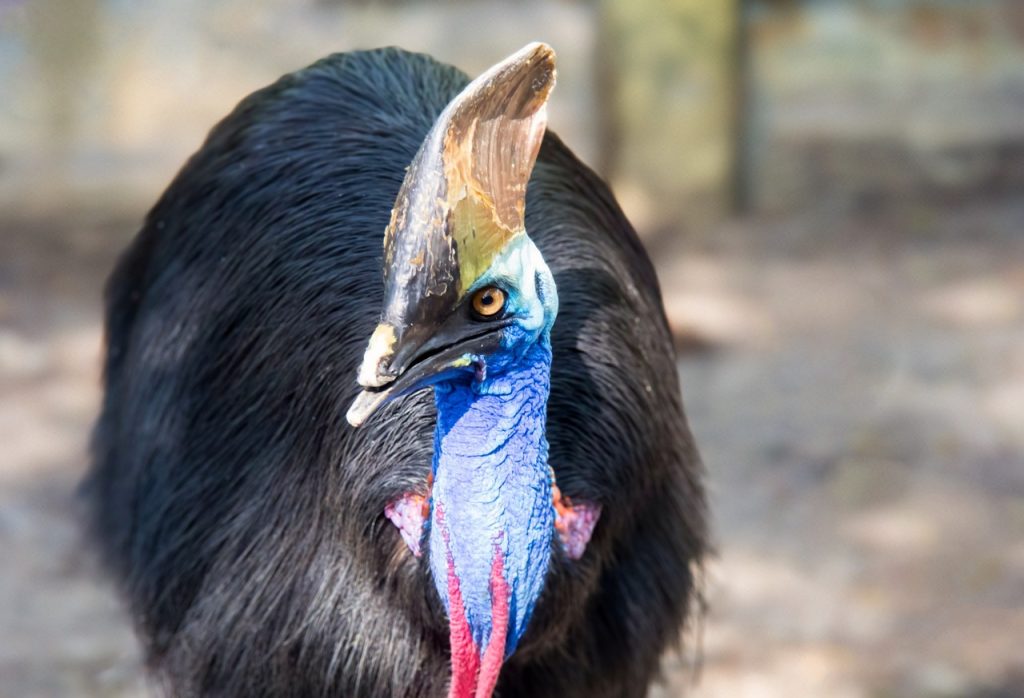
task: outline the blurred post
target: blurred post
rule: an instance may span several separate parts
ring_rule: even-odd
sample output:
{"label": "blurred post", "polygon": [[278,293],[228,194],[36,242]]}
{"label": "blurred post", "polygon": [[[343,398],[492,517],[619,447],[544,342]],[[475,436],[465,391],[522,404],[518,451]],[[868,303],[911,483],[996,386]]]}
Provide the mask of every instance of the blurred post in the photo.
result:
{"label": "blurred post", "polygon": [[598,92],[602,111],[600,124],[602,151],[598,166],[610,181],[637,227],[651,235],[674,233],[686,224],[717,217],[746,197],[745,177],[734,173],[734,168],[745,166],[745,157],[736,155],[737,144],[745,142],[736,133],[747,129],[736,109],[743,107],[744,63],[737,51],[742,0],[601,0],[599,5]]}
{"label": "blurred post", "polygon": [[70,3],[63,0],[34,0],[25,6],[24,34],[29,56],[35,70],[30,97],[37,99],[32,113],[38,129],[34,134],[37,145],[47,159],[45,163],[50,177],[59,177],[66,172],[74,149],[79,141],[84,97],[89,83],[89,74],[95,67],[99,52],[101,13],[100,0],[76,0]]}
{"label": "blurred post", "polygon": [[733,50],[731,63],[732,103],[731,107],[732,123],[730,178],[731,209],[734,214],[748,214],[754,202],[753,161],[753,138],[752,123],[756,106],[754,100],[752,35],[750,29],[753,0],[734,0],[736,6],[734,12]]}

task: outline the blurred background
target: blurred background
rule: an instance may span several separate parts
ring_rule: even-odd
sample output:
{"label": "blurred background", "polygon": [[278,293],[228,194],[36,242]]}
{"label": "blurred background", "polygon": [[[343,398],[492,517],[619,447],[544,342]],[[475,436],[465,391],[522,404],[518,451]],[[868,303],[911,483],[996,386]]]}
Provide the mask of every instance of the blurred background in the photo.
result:
{"label": "blurred background", "polygon": [[1022,0],[569,0],[563,2],[264,0],[0,0],[0,685],[0,697],[147,696],[130,627],[82,540],[74,497],[99,396],[102,282],[150,205],[213,123],[249,92],[330,52],[392,44],[426,52],[475,74],[528,41],[543,38],[560,53],[559,84],[552,101],[550,126],[611,183],[656,261],[679,351],[684,397],[707,468],[718,556],[706,571],[709,613],[681,655],[668,654],[658,696],[1010,698],[1024,696],[1024,7]]}

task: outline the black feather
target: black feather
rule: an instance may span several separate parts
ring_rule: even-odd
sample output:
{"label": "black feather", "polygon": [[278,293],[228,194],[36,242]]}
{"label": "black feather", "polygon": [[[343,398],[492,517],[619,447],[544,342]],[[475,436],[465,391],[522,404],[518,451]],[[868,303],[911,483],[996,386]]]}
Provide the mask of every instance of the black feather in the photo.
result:
{"label": "black feather", "polygon": [[[170,694],[181,696],[442,696],[449,676],[446,622],[424,563],[412,557],[382,513],[387,500],[424,486],[431,459],[434,414],[431,396],[423,392],[394,403],[357,431],[343,417],[354,395],[357,364],[380,311],[382,236],[404,172],[437,115],[467,81],[464,74],[421,55],[386,49],[331,56],[250,96],[216,127],[156,204],[107,284],[105,399],[94,437],[92,470],[85,483],[97,538],[129,601],[152,669]],[[603,504],[602,520],[582,561],[556,560],[528,634],[502,672],[498,693],[504,696],[628,696],[644,694],[664,648],[676,640],[695,594],[694,570],[705,551],[705,515],[700,463],[682,412],[671,343],[652,266],[606,186],[551,134],[547,136],[528,189],[527,228],[554,273],[561,303],[554,331],[553,387],[548,411],[551,458],[563,493]]]}

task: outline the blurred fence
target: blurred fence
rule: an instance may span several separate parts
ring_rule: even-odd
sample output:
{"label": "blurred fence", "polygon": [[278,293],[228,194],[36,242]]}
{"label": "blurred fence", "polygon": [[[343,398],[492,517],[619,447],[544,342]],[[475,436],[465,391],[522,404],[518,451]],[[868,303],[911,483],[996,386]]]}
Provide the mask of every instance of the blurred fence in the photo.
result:
{"label": "blurred fence", "polygon": [[959,196],[1006,192],[1024,185],[1024,5],[1017,0],[979,0],[967,2],[867,0],[859,2],[814,3],[803,13],[792,6],[781,12],[766,6],[754,16],[749,30],[758,55],[754,68],[752,129],[757,146],[753,165],[757,203],[774,209],[824,201],[839,205],[870,206],[902,198]]}
{"label": "blurred fence", "polygon": [[552,113],[552,127],[613,183],[641,230],[672,232],[735,209],[790,210],[811,205],[870,207],[921,196],[940,198],[1011,191],[1024,183],[1024,8],[1020,0],[716,0],[611,0],[509,3],[474,0],[435,3],[243,0],[3,0],[0,4],[0,205],[46,207],[82,200],[114,206],[151,200],[213,123],[245,94],[332,51],[394,44],[428,52],[474,73],[529,40],[544,39],[560,54],[560,82]]}

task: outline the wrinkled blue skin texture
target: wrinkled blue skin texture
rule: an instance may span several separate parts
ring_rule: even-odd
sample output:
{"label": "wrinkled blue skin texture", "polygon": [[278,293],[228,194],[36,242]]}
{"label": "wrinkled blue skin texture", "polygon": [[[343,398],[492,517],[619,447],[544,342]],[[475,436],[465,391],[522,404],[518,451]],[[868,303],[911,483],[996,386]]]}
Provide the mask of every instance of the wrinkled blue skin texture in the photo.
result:
{"label": "wrinkled blue skin texture", "polygon": [[[502,349],[487,356],[467,356],[469,366],[453,371],[434,384],[437,419],[434,444],[432,502],[428,544],[432,577],[446,609],[450,611],[447,564],[450,552],[474,641],[481,651],[486,648],[492,631],[491,575],[497,546],[503,556],[504,577],[509,588],[509,625],[504,654],[511,655],[524,631],[544,583],[550,559],[555,516],[546,432],[546,410],[550,391],[551,351],[550,333],[558,310],[557,292],[551,273],[532,241],[524,234],[506,247],[470,291],[496,284],[507,293],[505,316],[516,320],[502,331]],[[439,524],[438,507],[443,508],[445,530]]]}
{"label": "wrinkled blue skin texture", "polygon": [[[554,518],[545,423],[550,377],[551,352],[548,340],[533,345],[521,359],[499,376],[469,383],[447,382],[434,387],[438,415],[435,439],[433,503],[429,544],[431,568],[438,592],[448,608],[447,554],[451,554],[474,640],[479,648],[486,648],[492,629],[490,579],[496,544],[504,556],[504,575],[509,585],[509,625],[505,654],[511,654],[525,629],[544,582],[550,558]],[[443,507],[448,542],[438,526],[437,510],[439,504]]]}

